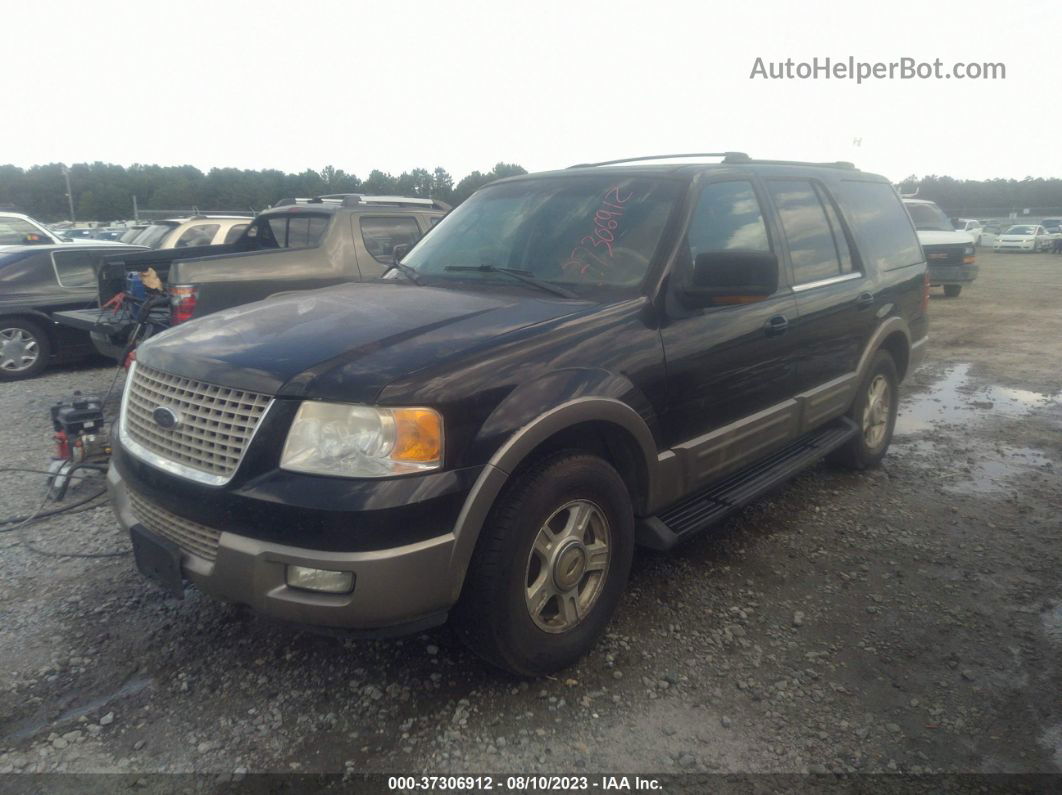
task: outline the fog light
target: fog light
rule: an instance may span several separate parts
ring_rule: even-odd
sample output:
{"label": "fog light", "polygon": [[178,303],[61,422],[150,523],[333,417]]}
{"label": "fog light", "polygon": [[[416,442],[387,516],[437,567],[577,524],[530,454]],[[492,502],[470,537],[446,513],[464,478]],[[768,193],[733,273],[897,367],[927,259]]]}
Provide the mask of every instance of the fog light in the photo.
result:
{"label": "fog light", "polygon": [[286,581],[288,586],[300,589],[326,593],[343,594],[352,592],[354,587],[354,574],[350,572],[328,570],[292,565],[286,565]]}

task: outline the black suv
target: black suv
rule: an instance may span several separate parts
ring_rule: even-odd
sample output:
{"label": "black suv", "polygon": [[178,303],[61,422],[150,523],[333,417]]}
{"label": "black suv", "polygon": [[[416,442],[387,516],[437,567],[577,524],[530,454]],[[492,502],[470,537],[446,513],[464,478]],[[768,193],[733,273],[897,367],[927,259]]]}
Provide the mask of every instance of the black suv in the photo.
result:
{"label": "black suv", "polygon": [[279,297],[213,315],[163,333],[145,343],[128,378],[109,478],[116,513],[130,532],[139,569],[180,595],[184,578],[209,593],[284,619],[380,634],[417,631],[452,618],[458,633],[484,658],[514,672],[536,675],[568,665],[585,653],[608,622],[623,592],[636,543],[663,550],[697,533],[827,454],[855,468],[874,466],[885,455],[894,428],[899,383],[924,355],[927,332],[927,268],[910,219],[889,181],[846,165],[761,161],[733,152],[712,165],[592,165],[499,181],[479,191],[428,233],[383,279]]}

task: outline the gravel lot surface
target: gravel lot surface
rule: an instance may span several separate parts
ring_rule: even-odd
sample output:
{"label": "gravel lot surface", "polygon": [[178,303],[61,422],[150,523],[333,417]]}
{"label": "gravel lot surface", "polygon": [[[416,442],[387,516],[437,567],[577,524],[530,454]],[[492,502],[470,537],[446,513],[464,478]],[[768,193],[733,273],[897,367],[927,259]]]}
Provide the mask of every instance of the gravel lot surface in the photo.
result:
{"label": "gravel lot surface", "polygon": [[[182,602],[168,598],[136,573],[130,558],[53,558],[28,549],[98,554],[129,549],[107,507],[61,516],[0,537],[0,773],[45,771],[216,772],[273,771],[510,772],[1062,772],[1062,256],[980,253],[981,279],[955,300],[933,295],[929,362],[907,380],[896,441],[882,469],[858,475],[822,464],[671,556],[639,554],[625,600],[606,637],[586,660],[558,677],[524,682],[491,670],[463,649],[446,628],[398,641],[362,642],[299,631],[190,592]],[[105,392],[113,370],[98,363],[50,371],[34,381],[0,385],[0,448],[5,466],[40,468],[51,448],[47,408],[74,389]],[[29,513],[42,501],[42,477],[4,472],[0,517]],[[100,483],[89,477],[66,500],[91,495]]]}

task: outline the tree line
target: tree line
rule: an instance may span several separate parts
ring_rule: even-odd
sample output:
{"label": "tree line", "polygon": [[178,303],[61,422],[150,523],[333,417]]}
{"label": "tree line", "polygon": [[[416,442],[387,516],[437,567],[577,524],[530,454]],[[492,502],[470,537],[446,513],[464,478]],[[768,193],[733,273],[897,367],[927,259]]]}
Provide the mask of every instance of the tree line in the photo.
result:
{"label": "tree line", "polygon": [[992,179],[980,181],[974,180],[961,180],[946,176],[931,175],[920,178],[913,175],[903,180],[899,186],[902,193],[909,194],[916,192],[918,197],[934,201],[951,216],[976,217],[1004,217],[1013,212],[1019,214],[1028,209],[1030,215],[1054,214],[1062,211],[1062,179],[1056,178]]}
{"label": "tree line", "polygon": [[[76,220],[105,222],[133,218],[133,196],[140,210],[262,210],[284,197],[342,193],[357,193],[433,197],[455,206],[485,184],[502,177],[526,173],[520,165],[500,162],[487,172],[474,171],[456,183],[444,168],[416,168],[396,176],[375,169],[364,179],[329,165],[319,171],[308,170],[295,174],[272,169],[258,170],[214,168],[205,173],[194,166],[166,166],[135,164],[128,167],[100,162],[70,166],[69,173]],[[900,191],[936,201],[948,214],[979,217],[1002,216],[1029,209],[1031,214],[1062,213],[1062,178],[963,180],[933,175],[924,177],[911,176],[900,182]],[[23,168],[0,164],[0,208],[15,209],[50,223],[70,217],[62,163]]]}
{"label": "tree line", "polygon": [[[365,180],[329,165],[319,171],[309,170],[294,175],[277,170],[244,170],[233,168],[214,168],[205,173],[194,166],[118,165],[98,162],[69,166],[69,178],[76,220],[106,222],[134,218],[133,199],[135,195],[139,210],[262,210],[284,197],[306,197],[334,193],[354,193],[432,197],[456,206],[480,187],[499,178],[526,173],[520,165],[498,162],[489,172],[474,171],[456,183],[444,168],[417,168],[396,176],[373,169]],[[25,169],[11,165],[0,165],[0,207],[22,212],[49,223],[70,218],[63,164],[46,164]]]}

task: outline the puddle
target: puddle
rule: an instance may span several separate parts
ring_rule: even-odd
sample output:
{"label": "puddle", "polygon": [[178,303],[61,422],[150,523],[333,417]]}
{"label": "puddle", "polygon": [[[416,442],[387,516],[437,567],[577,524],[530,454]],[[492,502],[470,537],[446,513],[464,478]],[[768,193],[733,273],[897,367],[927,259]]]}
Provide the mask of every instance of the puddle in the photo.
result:
{"label": "puddle", "polygon": [[900,435],[914,433],[949,424],[966,424],[995,417],[1019,417],[1062,400],[1062,390],[1052,395],[997,385],[975,386],[968,375],[972,365],[965,363],[948,368],[942,378],[932,385],[930,389],[903,401],[898,412],[896,433]]}
{"label": "puddle", "polygon": [[898,438],[893,441],[898,455],[924,460],[936,469],[935,479],[945,492],[960,494],[978,494],[1011,490],[1008,483],[1017,476],[1037,472],[1052,475],[1057,471],[1054,462],[1041,451],[1034,448],[996,444],[990,445],[967,440],[973,446],[957,458],[941,459],[938,446],[929,440],[914,438]]}

